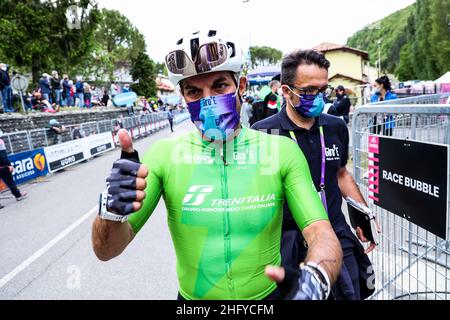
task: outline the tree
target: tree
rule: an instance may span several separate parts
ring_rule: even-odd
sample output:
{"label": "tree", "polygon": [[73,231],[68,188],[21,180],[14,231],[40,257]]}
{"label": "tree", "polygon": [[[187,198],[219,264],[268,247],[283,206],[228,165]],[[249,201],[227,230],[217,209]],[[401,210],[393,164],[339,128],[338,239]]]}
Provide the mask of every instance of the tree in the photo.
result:
{"label": "tree", "polygon": [[444,0],[440,1],[431,1],[430,8],[430,13],[431,29],[429,37],[432,50],[436,54],[435,61],[438,74],[434,74],[433,80],[434,79],[440,76],[450,69],[450,0]]}
{"label": "tree", "polygon": [[282,52],[276,49],[270,47],[264,46],[261,47],[257,46],[252,46],[251,48],[250,46],[251,63],[253,68],[260,66],[275,64],[281,60],[282,56]]}
{"label": "tree", "polygon": [[388,72],[395,72],[400,80],[410,80],[414,79],[433,80],[450,70],[450,32],[449,28],[450,16],[450,0],[417,0],[416,3],[383,19],[376,24],[382,26],[378,29],[366,27],[348,39],[347,45],[369,51],[373,65],[377,57],[377,39],[382,38],[382,45],[381,49],[382,65]]}
{"label": "tree", "polygon": [[399,80],[404,81],[410,80],[417,79],[417,76],[414,70],[414,67],[412,63],[411,50],[411,44],[409,43],[402,47],[400,54],[400,62],[395,72],[399,79]]}
{"label": "tree", "polygon": [[[75,65],[84,59],[91,50],[93,41],[92,36],[95,28],[98,15],[97,5],[94,0],[81,0],[76,2],[71,0],[55,0],[49,1],[41,0],[1,0],[0,5],[0,58],[27,71],[31,70],[34,84],[37,82],[43,70],[56,69],[65,69],[70,65]],[[69,6],[77,4],[79,23],[77,28],[71,28],[67,22],[67,14]]]}
{"label": "tree", "polygon": [[157,74],[161,74],[167,76],[168,76],[168,71],[166,67],[165,63],[163,63],[157,62],[156,64],[156,68]]}
{"label": "tree", "polygon": [[140,52],[137,57],[133,59],[132,64],[131,74],[133,78],[133,81],[139,81],[131,86],[132,88],[138,95],[147,97],[156,96],[156,86],[155,77],[158,71],[154,62],[144,52]]}
{"label": "tree", "polygon": [[378,40],[381,40],[381,65],[385,72],[392,72],[398,67],[400,56],[400,50],[408,40],[406,34],[409,27],[408,20],[413,14],[415,5],[411,5],[367,26],[361,30],[357,32],[347,40],[347,46],[356,48],[368,51],[371,64],[376,66],[378,59]]}
{"label": "tree", "polygon": [[111,80],[113,77],[113,73],[118,66],[123,65],[127,66],[132,60],[137,58],[140,53],[146,51],[146,45],[144,37],[132,23],[123,15],[119,11],[115,10],[102,9],[100,15],[98,27],[94,34],[95,42],[95,46],[91,55],[91,59],[83,67],[89,70],[90,74],[94,74],[100,78],[105,78],[105,76]]}

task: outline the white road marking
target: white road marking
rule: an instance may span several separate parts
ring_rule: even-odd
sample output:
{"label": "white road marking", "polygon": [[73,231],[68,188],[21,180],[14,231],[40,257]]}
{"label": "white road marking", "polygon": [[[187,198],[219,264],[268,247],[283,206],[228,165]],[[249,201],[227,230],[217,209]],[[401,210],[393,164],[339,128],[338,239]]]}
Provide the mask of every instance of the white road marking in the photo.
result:
{"label": "white road marking", "polygon": [[40,249],[28,258],[14,269],[2,278],[0,280],[0,289],[6,285],[10,281],[14,278],[21,272],[24,270],[45,253],[54,246],[82,223],[93,214],[98,212],[98,206],[96,206],[90,210],[84,215],[77,220],[53,239]]}

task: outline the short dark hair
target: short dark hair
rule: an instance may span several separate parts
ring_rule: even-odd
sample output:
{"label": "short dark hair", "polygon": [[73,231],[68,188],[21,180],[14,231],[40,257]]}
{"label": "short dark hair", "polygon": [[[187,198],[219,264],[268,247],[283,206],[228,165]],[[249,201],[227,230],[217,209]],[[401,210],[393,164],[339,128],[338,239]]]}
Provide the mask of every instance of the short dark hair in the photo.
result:
{"label": "short dark hair", "polygon": [[303,65],[316,65],[321,68],[328,70],[330,66],[330,62],[326,58],[321,52],[313,50],[296,50],[284,56],[282,63],[281,72],[281,83],[284,85],[290,85],[294,83],[296,78],[296,74],[298,66]]}
{"label": "short dark hair", "polygon": [[384,89],[387,91],[391,91],[392,89],[391,83],[388,77],[385,75],[375,80],[379,85],[383,84]]}

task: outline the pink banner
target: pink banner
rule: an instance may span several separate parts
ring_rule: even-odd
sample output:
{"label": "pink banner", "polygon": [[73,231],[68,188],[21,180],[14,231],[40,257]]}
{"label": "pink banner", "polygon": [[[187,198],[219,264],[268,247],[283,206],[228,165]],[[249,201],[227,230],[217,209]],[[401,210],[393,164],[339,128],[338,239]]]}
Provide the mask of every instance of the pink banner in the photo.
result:
{"label": "pink banner", "polygon": [[379,137],[375,136],[369,136],[369,153],[379,154]]}

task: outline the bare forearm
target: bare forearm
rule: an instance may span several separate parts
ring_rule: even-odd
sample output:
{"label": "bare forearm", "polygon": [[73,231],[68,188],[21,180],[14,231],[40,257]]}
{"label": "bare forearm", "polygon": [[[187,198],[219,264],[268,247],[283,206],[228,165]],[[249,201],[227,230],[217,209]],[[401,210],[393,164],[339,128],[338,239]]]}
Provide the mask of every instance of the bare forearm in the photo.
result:
{"label": "bare forearm", "polygon": [[356,201],[361,203],[366,204],[366,202],[362,194],[359,189],[359,188],[349,171],[345,168],[341,168],[339,172],[338,173],[338,182],[339,188],[343,197],[345,198],[349,196],[350,197]]}
{"label": "bare forearm", "polygon": [[337,279],[341,270],[342,258],[342,251],[340,243],[336,236],[334,231],[328,221],[319,221],[302,231],[308,244],[308,253],[306,258],[306,262],[312,262],[318,264],[325,269],[332,285]]}
{"label": "bare forearm", "polygon": [[134,233],[129,223],[128,222],[124,223],[103,220],[98,217],[94,220],[92,236],[93,248],[96,255],[100,260],[105,261],[109,260],[121,254],[134,237]]}

